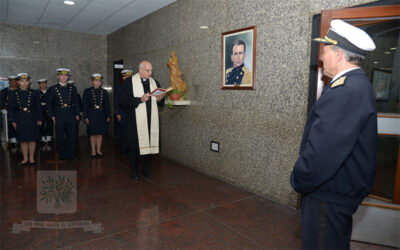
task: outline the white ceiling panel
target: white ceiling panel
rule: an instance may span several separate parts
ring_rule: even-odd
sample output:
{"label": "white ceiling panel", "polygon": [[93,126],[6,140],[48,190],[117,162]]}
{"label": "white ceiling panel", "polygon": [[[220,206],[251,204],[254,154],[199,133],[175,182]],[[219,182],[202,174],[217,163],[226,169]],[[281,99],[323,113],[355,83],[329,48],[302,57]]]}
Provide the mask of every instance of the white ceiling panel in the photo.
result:
{"label": "white ceiling panel", "polygon": [[7,20],[9,20],[13,22],[24,22],[31,23],[35,24],[38,19],[42,15],[43,11],[43,10],[46,6],[48,2],[48,0],[29,1],[28,2],[24,0],[18,0],[12,1],[8,0],[6,3],[7,9]]}
{"label": "white ceiling panel", "polygon": [[101,22],[107,17],[111,16],[123,6],[110,5],[110,4],[106,5],[101,3],[91,2],[88,6],[75,17],[65,28],[68,29],[73,29],[79,27],[87,31],[94,26],[101,25]]}
{"label": "white ceiling panel", "polygon": [[76,1],[75,5],[72,6],[63,4],[63,0],[51,0],[44,12],[38,24],[47,23],[56,23],[61,26],[64,27],[77,15],[85,8],[87,4],[89,4],[90,0],[82,0]]}
{"label": "white ceiling panel", "polygon": [[75,5],[65,5],[62,0],[0,0],[0,20],[7,23],[16,23],[41,27],[52,28],[78,32],[107,35],[130,23],[139,19],[159,9],[176,1],[177,0],[75,0]]}

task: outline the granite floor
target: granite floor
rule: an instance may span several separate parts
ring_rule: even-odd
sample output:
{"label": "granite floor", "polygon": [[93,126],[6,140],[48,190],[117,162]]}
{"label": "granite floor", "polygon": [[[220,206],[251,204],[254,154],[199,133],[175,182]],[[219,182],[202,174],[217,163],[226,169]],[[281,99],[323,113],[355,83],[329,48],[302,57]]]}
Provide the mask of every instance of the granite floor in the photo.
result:
{"label": "granite floor", "polygon": [[[35,167],[16,168],[17,163],[21,160],[21,153],[6,150],[3,144],[1,151],[1,220],[0,249],[189,249],[300,249],[301,245],[300,213],[296,210],[285,207],[267,199],[210,177],[169,160],[157,157],[153,161],[152,168],[153,178],[135,181],[130,178],[129,157],[120,152],[117,139],[106,138],[104,145],[104,158],[94,160],[90,158],[88,140],[82,136],[79,141],[79,161],[54,164],[54,152],[48,148],[39,150],[36,159],[38,163]],[[61,198],[57,207],[55,195],[46,204],[43,192],[52,188],[37,180],[44,173],[55,174],[64,172],[41,172],[45,170],[66,170],[75,175],[68,177],[73,185],[76,179],[76,192],[72,189],[72,195]],[[351,242],[351,249],[391,249],[385,247],[355,242]],[[59,182],[58,190],[64,190]]]}

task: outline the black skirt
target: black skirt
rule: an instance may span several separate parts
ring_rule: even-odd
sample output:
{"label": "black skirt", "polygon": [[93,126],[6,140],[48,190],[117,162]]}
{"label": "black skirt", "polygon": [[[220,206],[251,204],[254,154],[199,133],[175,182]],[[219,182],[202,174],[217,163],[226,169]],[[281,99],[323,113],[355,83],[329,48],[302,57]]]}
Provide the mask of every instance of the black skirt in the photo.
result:
{"label": "black skirt", "polygon": [[108,124],[107,123],[106,118],[94,119],[90,119],[90,117],[88,117],[89,121],[89,125],[87,127],[87,133],[89,136],[94,135],[106,135],[107,133]]}
{"label": "black skirt", "polygon": [[17,141],[19,142],[23,142],[38,141],[40,138],[40,132],[39,127],[37,124],[33,123],[29,124],[23,124],[19,125],[17,124],[16,132],[17,136]]}

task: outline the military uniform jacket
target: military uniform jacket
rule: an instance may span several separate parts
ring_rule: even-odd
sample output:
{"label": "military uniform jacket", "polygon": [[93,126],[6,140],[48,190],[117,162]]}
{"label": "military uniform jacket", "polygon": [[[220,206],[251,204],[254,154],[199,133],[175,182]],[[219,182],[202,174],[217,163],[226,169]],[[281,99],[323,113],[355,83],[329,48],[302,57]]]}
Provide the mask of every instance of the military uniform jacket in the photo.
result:
{"label": "military uniform jacket", "polygon": [[37,121],[42,121],[42,115],[41,106],[38,94],[35,90],[28,88],[24,90],[18,88],[17,90],[10,92],[12,93],[9,97],[8,109],[9,117],[9,122],[15,122],[18,127],[29,125],[35,125]]}
{"label": "military uniform jacket", "polygon": [[58,120],[62,120],[66,121],[71,120],[76,120],[76,116],[80,114],[81,110],[81,106],[79,104],[79,99],[77,92],[76,87],[71,84],[67,84],[63,87],[60,83],[52,86],[48,90],[49,94],[48,99],[48,111],[50,117],[54,117]]}
{"label": "military uniform jacket", "polygon": [[229,68],[226,70],[226,74],[225,85],[251,85],[252,83],[252,75],[251,71],[243,64],[242,65],[235,68]]}
{"label": "military uniform jacket", "polygon": [[305,127],[298,158],[291,174],[290,183],[297,192],[325,201],[345,205],[359,205],[365,196],[369,194],[372,187],[375,176],[377,149],[377,118],[374,93],[370,82],[362,69],[359,68],[348,72],[335,81],[324,88],[321,96],[311,109]]}

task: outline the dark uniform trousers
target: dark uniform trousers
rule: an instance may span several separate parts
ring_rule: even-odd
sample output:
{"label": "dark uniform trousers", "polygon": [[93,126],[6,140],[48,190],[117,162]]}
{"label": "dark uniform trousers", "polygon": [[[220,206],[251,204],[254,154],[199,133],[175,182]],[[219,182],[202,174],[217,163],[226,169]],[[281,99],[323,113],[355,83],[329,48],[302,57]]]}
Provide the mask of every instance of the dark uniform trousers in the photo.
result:
{"label": "dark uniform trousers", "polygon": [[[77,131],[77,122],[75,116],[70,116],[68,120],[61,116],[56,114],[55,130],[56,132],[57,151],[59,154],[59,159],[72,159],[76,158],[75,151],[76,147]],[[59,112],[65,112],[66,110],[65,108]],[[65,145],[64,142],[64,133],[65,135]]]}
{"label": "dark uniform trousers", "polygon": [[303,196],[301,208],[302,216],[302,249],[350,249],[349,243],[351,238],[352,228],[352,216],[357,209],[358,206],[347,206],[324,201],[308,196]]}

